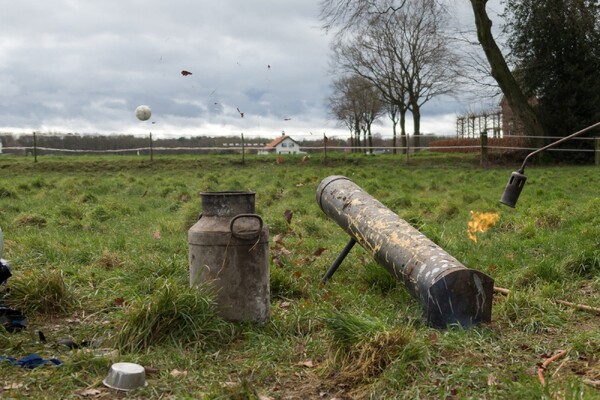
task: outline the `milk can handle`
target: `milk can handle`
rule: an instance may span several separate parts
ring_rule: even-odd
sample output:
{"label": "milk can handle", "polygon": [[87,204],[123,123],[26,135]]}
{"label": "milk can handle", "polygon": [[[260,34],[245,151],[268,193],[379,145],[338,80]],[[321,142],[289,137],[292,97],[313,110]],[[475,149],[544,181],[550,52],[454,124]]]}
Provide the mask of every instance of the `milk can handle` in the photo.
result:
{"label": "milk can handle", "polygon": [[[234,217],[233,217],[230,223],[230,229],[232,236],[233,236],[239,239],[246,240],[254,239],[258,238],[262,231],[263,225],[263,220],[259,215],[255,214],[240,214]],[[253,231],[245,234],[236,232],[232,229],[235,222],[238,218],[243,218],[245,217],[254,218],[258,219],[259,223],[259,227],[257,231]]]}

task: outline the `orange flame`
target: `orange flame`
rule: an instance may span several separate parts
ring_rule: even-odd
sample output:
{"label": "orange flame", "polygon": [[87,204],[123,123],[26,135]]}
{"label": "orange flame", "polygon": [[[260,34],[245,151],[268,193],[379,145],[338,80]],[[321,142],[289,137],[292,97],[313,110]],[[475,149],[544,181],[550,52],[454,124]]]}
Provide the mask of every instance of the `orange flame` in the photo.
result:
{"label": "orange flame", "polygon": [[483,233],[496,224],[500,217],[499,213],[495,213],[493,212],[487,213],[472,211],[470,211],[471,215],[471,221],[468,222],[468,237],[475,242],[477,242],[477,237],[474,235],[478,232]]}

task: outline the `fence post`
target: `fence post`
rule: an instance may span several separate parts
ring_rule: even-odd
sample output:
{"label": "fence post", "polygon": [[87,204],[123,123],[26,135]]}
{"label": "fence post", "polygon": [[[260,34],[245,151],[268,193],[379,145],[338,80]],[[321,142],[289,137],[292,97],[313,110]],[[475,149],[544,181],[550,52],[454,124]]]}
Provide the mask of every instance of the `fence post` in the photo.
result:
{"label": "fence post", "polygon": [[33,135],[33,148],[34,162],[37,163],[37,140],[36,133],[34,130]]}
{"label": "fence post", "polygon": [[480,161],[482,166],[486,167],[488,164],[488,143],[487,130],[485,129],[480,133],[481,151],[481,159]]}
{"label": "fence post", "polygon": [[150,157],[150,161],[153,162],[153,149],[152,138],[152,134],[150,131],[149,136],[149,147]]}
{"label": "fence post", "polygon": [[243,166],[245,163],[245,149],[244,136],[242,132],[241,134],[241,138],[242,156],[242,160],[241,162]]}
{"label": "fence post", "polygon": [[600,166],[600,137],[596,137],[595,140],[595,164],[596,166]]}
{"label": "fence post", "polygon": [[324,155],[323,162],[326,163],[327,161],[327,145],[328,139],[325,133],[323,133],[323,145]]}

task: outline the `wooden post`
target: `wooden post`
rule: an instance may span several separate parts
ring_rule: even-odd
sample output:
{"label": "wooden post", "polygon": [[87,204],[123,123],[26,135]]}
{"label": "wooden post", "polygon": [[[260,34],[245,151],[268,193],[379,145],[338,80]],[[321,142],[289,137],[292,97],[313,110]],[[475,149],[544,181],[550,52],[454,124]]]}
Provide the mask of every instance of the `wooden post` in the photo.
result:
{"label": "wooden post", "polygon": [[488,165],[488,143],[487,130],[485,129],[480,133],[481,151],[481,165],[485,167]]}
{"label": "wooden post", "polygon": [[323,162],[326,163],[327,161],[327,145],[328,139],[325,133],[323,133],[323,147],[324,155]]}
{"label": "wooden post", "polygon": [[595,140],[595,164],[596,166],[600,166],[600,137],[596,137]]}
{"label": "wooden post", "polygon": [[34,130],[33,135],[33,148],[34,162],[38,163],[37,162],[37,140],[36,133]]}
{"label": "wooden post", "polygon": [[242,132],[241,134],[241,138],[242,156],[242,160],[241,162],[243,166],[245,163],[245,149],[244,136]]}
{"label": "wooden post", "polygon": [[150,161],[153,162],[153,149],[152,138],[152,134],[150,131],[149,136],[149,147],[150,157]]}

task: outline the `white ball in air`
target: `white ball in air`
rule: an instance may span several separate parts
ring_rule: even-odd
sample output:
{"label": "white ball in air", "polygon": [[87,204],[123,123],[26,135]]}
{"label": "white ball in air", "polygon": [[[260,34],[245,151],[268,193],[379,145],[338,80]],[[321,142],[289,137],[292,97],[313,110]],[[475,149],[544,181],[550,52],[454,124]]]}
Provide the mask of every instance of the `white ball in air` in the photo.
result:
{"label": "white ball in air", "polygon": [[135,113],[136,116],[139,120],[144,121],[148,120],[151,116],[151,108],[145,105],[141,105],[136,108]]}

